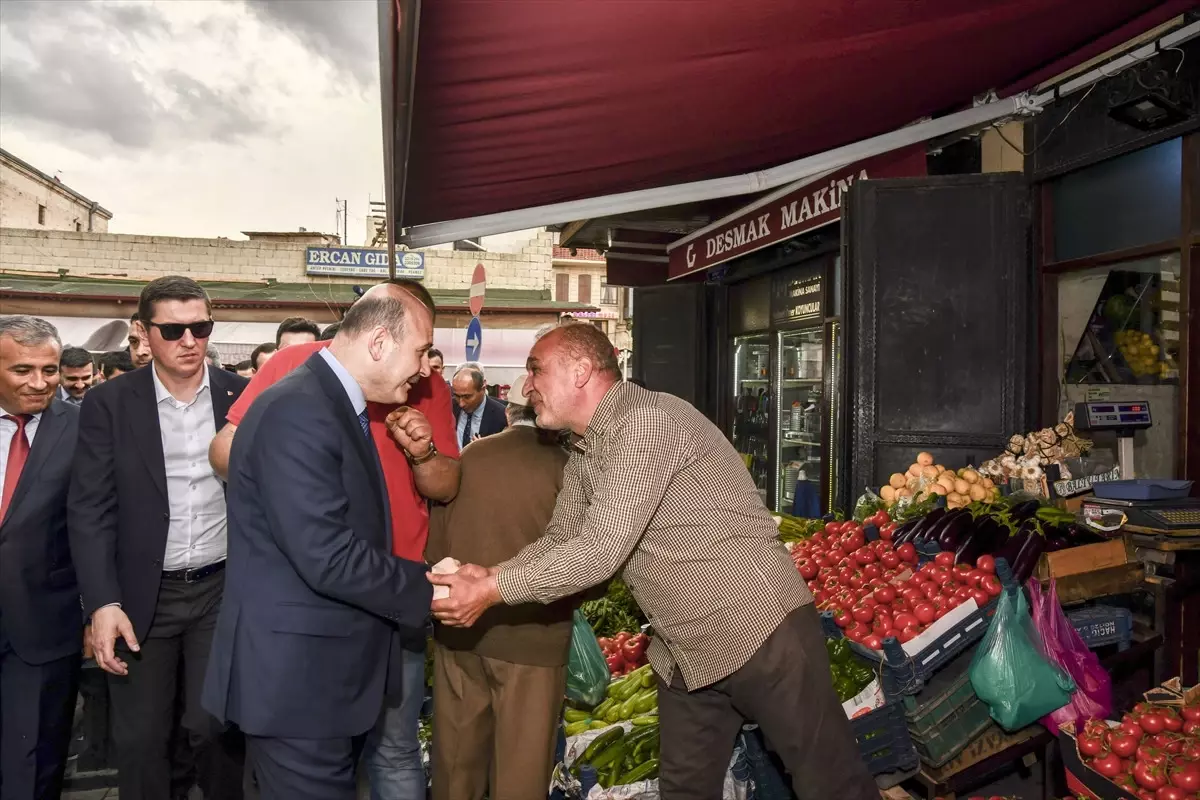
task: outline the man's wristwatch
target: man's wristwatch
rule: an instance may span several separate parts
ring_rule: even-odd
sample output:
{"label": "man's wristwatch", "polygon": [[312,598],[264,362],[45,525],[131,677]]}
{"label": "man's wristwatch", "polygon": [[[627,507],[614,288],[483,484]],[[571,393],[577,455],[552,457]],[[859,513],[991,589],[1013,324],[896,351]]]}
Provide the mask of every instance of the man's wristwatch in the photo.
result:
{"label": "man's wristwatch", "polygon": [[429,448],[426,454],[418,458],[415,458],[406,452],[405,454],[411,466],[419,466],[429,461],[437,455],[438,451],[435,444],[431,440]]}

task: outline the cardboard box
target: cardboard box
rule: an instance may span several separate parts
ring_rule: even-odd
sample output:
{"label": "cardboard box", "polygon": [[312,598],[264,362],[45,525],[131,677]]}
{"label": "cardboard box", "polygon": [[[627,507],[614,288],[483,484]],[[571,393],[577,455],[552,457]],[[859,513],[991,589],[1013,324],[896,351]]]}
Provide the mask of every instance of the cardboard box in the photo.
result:
{"label": "cardboard box", "polygon": [[1060,727],[1058,735],[1060,754],[1067,777],[1068,786],[1073,793],[1098,800],[1138,800],[1135,796],[1114,783],[1085,764],[1079,754],[1075,736],[1074,723],[1067,723]]}
{"label": "cardboard box", "polygon": [[1200,684],[1185,688],[1182,684],[1181,677],[1177,676],[1166,681],[1158,687],[1147,692],[1143,695],[1147,702],[1176,707],[1187,705],[1200,698]]}
{"label": "cardboard box", "polygon": [[1132,560],[1125,540],[1121,538],[1093,544],[1081,545],[1050,553],[1044,553],[1040,558],[1035,571],[1036,578],[1043,581],[1125,565]]}

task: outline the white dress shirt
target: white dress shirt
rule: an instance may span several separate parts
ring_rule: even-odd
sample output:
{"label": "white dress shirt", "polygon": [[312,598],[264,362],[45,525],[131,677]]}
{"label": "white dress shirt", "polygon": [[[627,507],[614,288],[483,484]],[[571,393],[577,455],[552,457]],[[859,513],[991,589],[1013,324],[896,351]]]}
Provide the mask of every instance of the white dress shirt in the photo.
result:
{"label": "white dress shirt", "polygon": [[152,368],[163,450],[170,518],[163,564],[164,571],[199,568],[226,559],[227,516],[223,484],[213,471],[208,459],[208,448],[215,435],[215,424],[208,370],[206,366],[201,387],[190,403],[184,403],[173,397],[160,380],[156,368]]}
{"label": "white dress shirt", "polygon": [[476,408],[475,410],[469,413],[462,409],[457,421],[456,432],[457,440],[462,447],[464,428],[470,424],[470,432],[468,443],[473,440],[478,436],[487,399],[485,397]]}
{"label": "white dress shirt", "polygon": [[[1,418],[8,413],[0,409],[0,487],[3,487],[7,466],[8,457],[13,438],[17,431],[17,425],[14,421]],[[25,423],[25,432],[30,448],[32,448],[34,438],[41,416],[40,411]]]}
{"label": "white dress shirt", "polygon": [[330,367],[339,381],[347,395],[356,414],[360,415],[365,411],[367,403],[361,387],[327,347],[319,350],[318,352]]}

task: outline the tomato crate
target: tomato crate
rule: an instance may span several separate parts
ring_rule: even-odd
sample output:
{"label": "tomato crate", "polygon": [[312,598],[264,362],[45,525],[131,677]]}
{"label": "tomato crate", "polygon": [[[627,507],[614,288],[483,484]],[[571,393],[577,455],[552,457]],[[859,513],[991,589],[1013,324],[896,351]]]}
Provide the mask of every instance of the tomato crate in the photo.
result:
{"label": "tomato crate", "polygon": [[904,704],[900,697],[888,699],[883,705],[851,720],[850,724],[865,764],[872,775],[910,770],[917,766],[918,756],[906,722]]}
{"label": "tomato crate", "polygon": [[922,760],[931,767],[939,767],[953,759],[992,722],[988,708],[977,696],[969,680],[969,668],[975,654],[973,648],[956,656],[928,682],[921,692],[903,697],[904,714],[913,743]]}
{"label": "tomato crate", "polygon": [[1075,610],[1067,613],[1068,618],[1085,643],[1090,649],[1106,645],[1117,644],[1119,651],[1127,650],[1131,646],[1133,625],[1131,610],[1112,606],[1098,604],[1090,607]]}

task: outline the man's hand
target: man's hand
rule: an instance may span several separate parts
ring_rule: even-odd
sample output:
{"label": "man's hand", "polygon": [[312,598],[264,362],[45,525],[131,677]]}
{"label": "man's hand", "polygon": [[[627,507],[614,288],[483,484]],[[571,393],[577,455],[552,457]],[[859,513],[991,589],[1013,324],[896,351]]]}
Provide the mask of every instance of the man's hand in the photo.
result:
{"label": "man's hand", "polygon": [[119,606],[106,606],[95,611],[92,616],[91,627],[91,642],[96,662],[103,670],[115,675],[123,676],[128,674],[127,664],[115,656],[115,643],[118,637],[123,638],[127,646],[134,652],[140,652],[140,647],[134,635],[132,625],[124,611]]}
{"label": "man's hand", "polygon": [[489,576],[489,570],[481,566],[474,564],[462,564],[455,573],[461,575],[471,578],[485,578]]}
{"label": "man's hand", "polygon": [[402,405],[387,416],[386,423],[392,436],[411,458],[419,459],[427,455],[432,445],[432,427],[422,412]]}
{"label": "man's hand", "polygon": [[482,613],[492,606],[502,602],[495,577],[479,577],[477,570],[482,569],[473,565],[467,565],[468,574],[462,568],[456,574],[446,575],[427,574],[428,580],[435,585],[450,587],[450,598],[433,601],[431,609],[434,616],[444,624],[459,627],[469,627],[475,623]]}

